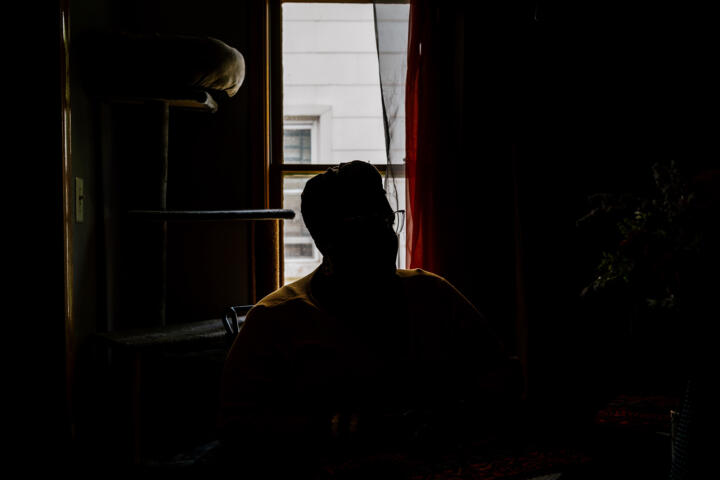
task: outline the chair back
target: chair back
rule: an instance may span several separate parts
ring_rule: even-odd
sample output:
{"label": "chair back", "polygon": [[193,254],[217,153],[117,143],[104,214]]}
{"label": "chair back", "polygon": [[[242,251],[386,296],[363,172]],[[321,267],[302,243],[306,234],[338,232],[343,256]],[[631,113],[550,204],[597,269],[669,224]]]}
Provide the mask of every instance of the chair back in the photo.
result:
{"label": "chair back", "polygon": [[230,306],[222,318],[223,325],[226,331],[227,336],[232,339],[237,335],[241,326],[244,322],[246,314],[255,306],[253,305],[241,305],[237,306]]}

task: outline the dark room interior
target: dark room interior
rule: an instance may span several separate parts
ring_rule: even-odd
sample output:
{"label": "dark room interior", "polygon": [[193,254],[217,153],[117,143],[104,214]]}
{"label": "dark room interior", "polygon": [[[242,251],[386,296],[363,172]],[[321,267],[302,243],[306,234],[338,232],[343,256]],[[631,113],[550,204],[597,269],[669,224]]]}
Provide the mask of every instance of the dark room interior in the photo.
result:
{"label": "dark room interior", "polygon": [[[435,160],[418,174],[417,187],[434,191],[432,257],[420,266],[448,279],[483,313],[522,365],[524,389],[521,408],[503,436],[503,447],[479,446],[468,466],[396,477],[336,472],[331,478],[629,478],[693,478],[712,465],[709,433],[717,435],[716,395],[710,387],[718,312],[716,300],[718,177],[717,9],[709,3],[531,0],[468,2],[452,1],[403,2],[429,17],[424,39],[427,88],[418,107],[418,156]],[[230,306],[251,306],[282,285],[282,220],[296,214],[283,211],[277,157],[282,154],[282,90],[279,22],[281,0],[61,0],[23,9],[21,26],[40,40],[19,51],[29,84],[14,128],[31,158],[13,161],[12,178],[33,178],[31,222],[26,217],[12,247],[11,301],[24,305],[18,332],[6,337],[21,350],[8,365],[15,371],[5,394],[17,400],[19,430],[13,438],[26,467],[88,472],[192,470],[215,444],[220,375],[232,337],[222,324]],[[191,108],[128,96],[114,76],[134,60],[102,43],[115,32],[213,37],[242,53],[245,77],[237,93],[193,98]],[[216,217],[172,222],[130,213],[140,210],[212,211]],[[228,211],[262,212],[242,221]]]}

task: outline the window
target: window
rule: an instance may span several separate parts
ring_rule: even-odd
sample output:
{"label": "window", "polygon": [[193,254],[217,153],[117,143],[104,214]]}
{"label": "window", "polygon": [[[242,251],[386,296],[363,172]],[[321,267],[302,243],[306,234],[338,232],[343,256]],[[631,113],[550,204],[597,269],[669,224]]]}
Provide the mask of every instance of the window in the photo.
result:
{"label": "window", "polygon": [[312,272],[321,263],[321,256],[302,220],[300,213],[300,197],[305,184],[311,176],[305,175],[285,175],[283,185],[284,207],[292,209],[298,213],[294,220],[285,221],[284,233],[285,283],[302,277]]}
{"label": "window", "polygon": [[293,164],[305,164],[318,163],[317,159],[312,156],[317,157],[317,122],[310,119],[301,119],[290,117],[285,117],[283,127],[283,147],[284,163]]}
{"label": "window", "polygon": [[[282,4],[283,126],[283,157],[280,165],[283,207],[297,211],[295,220],[285,222],[283,238],[284,268],[284,283],[288,283],[312,272],[323,260],[304,225],[300,212],[300,195],[308,179],[332,165],[357,159],[374,163],[385,176],[388,172],[375,21],[372,3],[292,3]],[[393,181],[385,185],[394,208],[404,209],[404,179],[398,177],[403,171],[401,162],[393,172]],[[404,267],[404,228],[401,233],[398,266]],[[393,157],[404,158],[404,152],[394,152]],[[408,35],[400,33],[397,37],[405,42]],[[399,6],[407,12],[407,5]]]}

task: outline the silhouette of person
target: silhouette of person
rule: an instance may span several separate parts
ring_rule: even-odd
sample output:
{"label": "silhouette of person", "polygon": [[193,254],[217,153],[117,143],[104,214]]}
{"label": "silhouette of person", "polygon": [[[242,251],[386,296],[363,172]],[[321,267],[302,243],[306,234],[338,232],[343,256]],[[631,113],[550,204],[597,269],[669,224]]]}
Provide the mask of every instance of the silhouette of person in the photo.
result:
{"label": "silhouette of person", "polygon": [[368,162],[355,161],[335,166],[309,180],[302,194],[301,215],[323,258],[321,266],[307,276],[266,296],[250,311],[226,359],[222,381],[220,426],[223,439],[238,456],[245,451],[242,462],[266,473],[283,461],[299,471],[299,464],[342,445],[358,450],[403,447],[420,439],[456,435],[460,425],[483,425],[472,420],[519,395],[519,375],[515,364],[478,310],[444,278],[422,270],[400,270],[395,265],[399,242],[393,224],[395,215],[386,197],[380,172]]}

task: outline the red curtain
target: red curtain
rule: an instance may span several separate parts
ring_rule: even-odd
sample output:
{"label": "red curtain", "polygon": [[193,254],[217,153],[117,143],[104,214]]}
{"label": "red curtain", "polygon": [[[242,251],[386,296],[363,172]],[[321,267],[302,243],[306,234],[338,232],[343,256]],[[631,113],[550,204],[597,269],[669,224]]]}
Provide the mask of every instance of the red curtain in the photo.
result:
{"label": "red curtain", "polygon": [[408,268],[422,268],[440,275],[461,280],[452,271],[458,258],[458,241],[464,237],[462,217],[467,206],[458,190],[464,185],[458,175],[465,167],[463,134],[465,69],[464,3],[451,1],[439,2],[417,0],[410,5],[406,89],[406,158],[407,262]]}
{"label": "red curtain", "polygon": [[422,31],[418,26],[420,13],[415,2],[412,2],[410,8],[408,52],[408,65],[406,85],[406,195],[407,259],[408,268],[416,268],[422,264],[423,246],[420,233],[423,223],[421,219],[423,210],[419,204],[417,166],[417,149],[419,121],[417,113],[420,93],[420,36]]}
{"label": "red curtain", "polygon": [[436,234],[440,229],[438,222],[439,217],[436,203],[438,190],[437,176],[439,165],[436,161],[439,140],[437,132],[433,127],[434,120],[439,118],[435,103],[436,98],[432,93],[436,91],[435,72],[436,65],[432,11],[426,2],[412,1],[410,7],[408,53],[408,67],[406,83],[406,160],[407,258],[408,268],[420,268],[439,273],[444,270],[440,258],[433,253],[438,251],[438,239]]}

